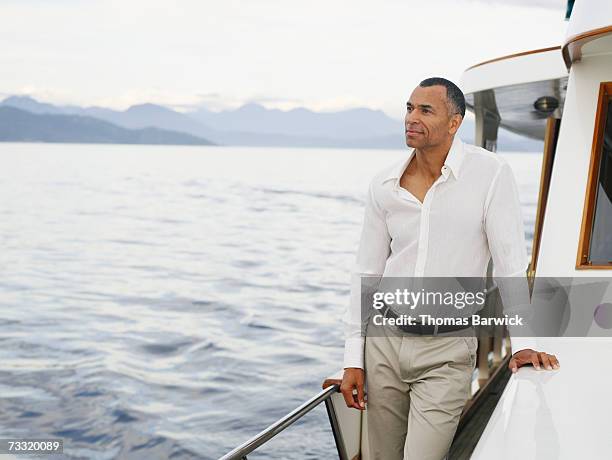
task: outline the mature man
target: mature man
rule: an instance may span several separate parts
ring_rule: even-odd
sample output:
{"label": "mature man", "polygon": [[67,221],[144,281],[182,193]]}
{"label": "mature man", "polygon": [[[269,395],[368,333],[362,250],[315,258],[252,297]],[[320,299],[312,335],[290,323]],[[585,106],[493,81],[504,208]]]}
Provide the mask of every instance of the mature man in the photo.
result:
{"label": "mature man", "polygon": [[[525,277],[527,260],[523,226],[516,184],[509,166],[501,157],[478,147],[462,143],[455,135],[465,115],[465,97],[456,85],[444,78],[430,78],[421,82],[409,98],[405,120],[406,144],[413,148],[406,160],[377,174],[372,181],[367,195],[364,222],[355,268],[352,274],[351,301],[345,320],[347,325],[342,392],[348,406],[358,409],[365,409],[364,386],[367,379],[368,433],[372,459],[440,460],[445,457],[453,438],[462,409],[470,394],[471,375],[475,365],[477,342],[473,335],[450,334],[426,335],[393,333],[387,328],[383,333],[369,333],[377,327],[370,321],[366,340],[362,333],[363,323],[369,320],[362,315],[360,279],[365,276],[404,277],[483,277],[492,258],[495,277]],[[509,366],[514,373],[523,365],[532,364],[535,368],[556,369],[560,364],[555,356],[534,350],[534,340],[526,337],[512,337],[513,353]]]}

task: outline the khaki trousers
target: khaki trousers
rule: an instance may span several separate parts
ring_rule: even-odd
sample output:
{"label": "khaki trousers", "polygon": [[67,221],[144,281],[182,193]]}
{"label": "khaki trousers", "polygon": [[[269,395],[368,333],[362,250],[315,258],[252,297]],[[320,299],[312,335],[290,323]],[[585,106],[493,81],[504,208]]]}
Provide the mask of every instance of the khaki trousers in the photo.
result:
{"label": "khaki trousers", "polygon": [[476,362],[477,341],[472,328],[461,331],[433,336],[409,335],[388,327],[383,328],[369,323],[365,351],[366,388],[367,394],[368,440],[371,460],[440,460],[445,458],[453,439],[463,407],[471,394],[470,388],[472,375]]}

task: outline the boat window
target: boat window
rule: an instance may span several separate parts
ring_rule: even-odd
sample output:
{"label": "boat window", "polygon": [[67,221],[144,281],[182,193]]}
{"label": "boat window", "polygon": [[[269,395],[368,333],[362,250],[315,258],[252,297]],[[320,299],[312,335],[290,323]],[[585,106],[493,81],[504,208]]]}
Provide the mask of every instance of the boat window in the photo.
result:
{"label": "boat window", "polygon": [[598,105],[592,154],[585,203],[579,248],[577,268],[612,268],[612,102],[612,82],[601,84]]}

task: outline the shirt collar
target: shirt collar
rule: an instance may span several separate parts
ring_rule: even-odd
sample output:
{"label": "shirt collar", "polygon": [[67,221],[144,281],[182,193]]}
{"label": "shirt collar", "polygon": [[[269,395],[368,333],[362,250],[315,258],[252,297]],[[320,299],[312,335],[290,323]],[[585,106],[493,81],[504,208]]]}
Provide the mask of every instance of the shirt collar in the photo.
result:
{"label": "shirt collar", "polygon": [[[449,168],[456,178],[459,178],[460,169],[465,155],[463,142],[457,137],[455,137],[443,165]],[[408,158],[390,171],[388,175],[383,178],[383,182],[393,179],[399,180],[415,154],[415,149],[411,149]],[[442,174],[445,174],[443,167]]]}
{"label": "shirt collar", "polygon": [[456,136],[454,139],[444,164],[450,168],[452,172],[455,176],[455,178],[459,178],[460,171],[465,155],[463,142]]}

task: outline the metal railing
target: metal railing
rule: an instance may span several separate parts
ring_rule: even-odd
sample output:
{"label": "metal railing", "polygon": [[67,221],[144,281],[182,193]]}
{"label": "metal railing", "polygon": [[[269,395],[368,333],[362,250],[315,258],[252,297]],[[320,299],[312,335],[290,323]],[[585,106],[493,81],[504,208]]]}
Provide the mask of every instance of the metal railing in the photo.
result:
{"label": "metal railing", "polygon": [[220,458],[219,460],[243,460],[247,459],[247,455],[290,426],[306,414],[310,412],[320,404],[326,401],[335,393],[339,391],[339,385],[333,385],[326,388],[316,395],[265,429],[242,444]]}

